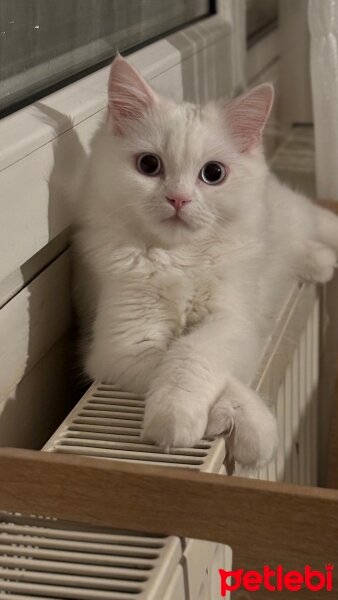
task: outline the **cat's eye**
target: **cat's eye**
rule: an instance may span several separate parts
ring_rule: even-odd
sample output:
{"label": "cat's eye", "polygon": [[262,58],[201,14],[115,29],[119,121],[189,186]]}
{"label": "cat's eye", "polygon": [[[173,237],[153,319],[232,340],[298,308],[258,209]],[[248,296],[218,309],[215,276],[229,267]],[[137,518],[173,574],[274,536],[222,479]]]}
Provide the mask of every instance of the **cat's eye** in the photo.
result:
{"label": "cat's eye", "polygon": [[215,185],[221,183],[225,178],[227,174],[227,171],[225,167],[221,162],[212,161],[205,164],[202,168],[199,174],[199,178],[205,183],[209,185]]}
{"label": "cat's eye", "polygon": [[162,163],[160,158],[156,154],[146,153],[141,153],[137,158],[136,163],[138,171],[143,174],[149,176],[156,176],[161,172],[162,168]]}

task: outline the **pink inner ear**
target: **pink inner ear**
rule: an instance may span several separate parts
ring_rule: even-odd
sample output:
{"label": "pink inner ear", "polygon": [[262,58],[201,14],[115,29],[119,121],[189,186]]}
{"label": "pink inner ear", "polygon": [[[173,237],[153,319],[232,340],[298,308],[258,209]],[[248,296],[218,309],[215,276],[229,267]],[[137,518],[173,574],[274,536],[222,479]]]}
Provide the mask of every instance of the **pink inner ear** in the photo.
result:
{"label": "pink inner ear", "polygon": [[110,120],[112,123],[114,132],[123,136],[128,121],[139,119],[149,108],[155,104],[157,100],[157,96],[139,73],[124,59],[119,54],[113,62],[110,73],[108,88],[108,107]]}
{"label": "pink inner ear", "polygon": [[225,107],[226,121],[231,134],[235,141],[240,152],[248,152],[260,143],[264,127],[268,119],[272,106],[274,94],[273,86],[269,84],[263,84],[238,97],[226,103]]}

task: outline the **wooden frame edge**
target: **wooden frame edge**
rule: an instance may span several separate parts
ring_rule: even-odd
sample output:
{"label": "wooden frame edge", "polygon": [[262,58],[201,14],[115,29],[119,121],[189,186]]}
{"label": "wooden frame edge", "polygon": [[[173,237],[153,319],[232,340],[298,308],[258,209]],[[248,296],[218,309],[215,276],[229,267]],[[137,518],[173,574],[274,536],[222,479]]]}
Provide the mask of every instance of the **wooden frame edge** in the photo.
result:
{"label": "wooden frame edge", "polygon": [[321,569],[328,562],[333,562],[337,555],[338,535],[338,490],[314,488],[196,472],[192,470],[134,464],[83,457],[16,449],[0,449],[0,511],[36,516],[41,515],[78,523],[134,531],[203,539],[230,545],[242,564],[255,568],[273,562],[290,569],[304,568],[305,563]]}

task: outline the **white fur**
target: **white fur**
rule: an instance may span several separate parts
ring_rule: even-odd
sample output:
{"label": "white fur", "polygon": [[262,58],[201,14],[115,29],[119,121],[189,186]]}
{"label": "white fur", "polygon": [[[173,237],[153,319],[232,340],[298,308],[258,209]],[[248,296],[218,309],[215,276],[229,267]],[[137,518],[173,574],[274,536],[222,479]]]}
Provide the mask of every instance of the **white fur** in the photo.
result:
{"label": "white fur", "polygon": [[[247,465],[262,464],[271,459],[277,442],[275,421],[264,402],[248,387],[257,367],[263,343],[282,300],[296,277],[324,282],[332,276],[338,245],[338,220],[310,203],[307,199],[281,185],[267,168],[260,142],[247,152],[239,151],[232,127],[230,132],[224,111],[216,103],[200,108],[190,104],[175,105],[159,98],[142,116],[123,124],[123,135],[115,134],[105,122],[94,138],[75,218],[75,247],[85,268],[77,283],[77,295],[89,326],[85,369],[93,379],[114,383],[119,387],[147,395],[143,437],[168,448],[172,446],[194,446],[206,432],[217,434],[234,425],[234,453],[236,460]],[[208,186],[198,179],[199,170],[209,160],[218,160],[229,167],[229,177],[219,186]],[[165,166],[165,174],[148,178],[136,171],[135,158],[141,151],[159,154]],[[182,210],[183,225],[165,221],[175,210],[164,198],[175,194],[187,195],[192,199]],[[130,94],[135,94],[135,80]]]}

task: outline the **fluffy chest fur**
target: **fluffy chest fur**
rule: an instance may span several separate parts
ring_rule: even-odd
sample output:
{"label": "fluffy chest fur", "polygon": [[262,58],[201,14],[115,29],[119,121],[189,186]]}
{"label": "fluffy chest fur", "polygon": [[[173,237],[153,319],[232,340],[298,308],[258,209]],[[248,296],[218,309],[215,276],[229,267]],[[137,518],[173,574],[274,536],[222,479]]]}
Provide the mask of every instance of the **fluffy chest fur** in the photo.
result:
{"label": "fluffy chest fur", "polygon": [[[215,309],[216,298],[222,297],[230,274],[229,269],[229,261],[226,257],[224,247],[220,247],[217,254],[215,246],[212,251],[204,252],[194,249],[182,249],[178,252],[153,247],[148,249],[124,248],[112,252],[110,258],[111,269],[109,269],[111,276],[110,280],[106,280],[103,285],[109,289],[109,294],[116,298],[125,294],[130,298],[131,292],[134,299],[144,311],[156,303],[157,307],[162,307],[161,315],[162,319],[170,323],[171,336],[179,336],[200,322]],[[155,318],[158,323],[158,310]]]}

